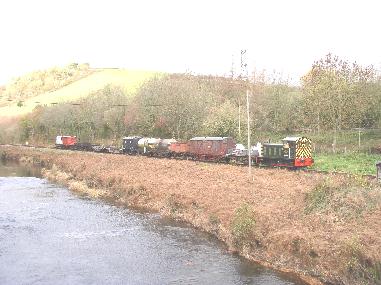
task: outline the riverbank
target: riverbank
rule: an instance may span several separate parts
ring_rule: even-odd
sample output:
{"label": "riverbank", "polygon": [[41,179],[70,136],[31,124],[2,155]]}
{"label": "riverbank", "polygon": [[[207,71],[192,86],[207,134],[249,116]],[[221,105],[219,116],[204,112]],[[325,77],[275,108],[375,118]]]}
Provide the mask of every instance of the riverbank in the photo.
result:
{"label": "riverbank", "polygon": [[95,197],[110,199],[117,203],[134,207],[140,207],[186,221],[199,228],[213,234],[226,243],[232,251],[238,252],[248,258],[280,270],[294,272],[313,284],[319,284],[319,280],[324,284],[379,284],[381,268],[380,258],[381,250],[381,190],[379,186],[361,178],[356,178],[281,170],[253,169],[254,182],[247,179],[247,169],[243,167],[164,159],[64,151],[51,149],[38,149],[23,147],[0,146],[0,154],[3,159],[15,160],[44,167],[44,175],[49,179],[67,185],[70,189]]}

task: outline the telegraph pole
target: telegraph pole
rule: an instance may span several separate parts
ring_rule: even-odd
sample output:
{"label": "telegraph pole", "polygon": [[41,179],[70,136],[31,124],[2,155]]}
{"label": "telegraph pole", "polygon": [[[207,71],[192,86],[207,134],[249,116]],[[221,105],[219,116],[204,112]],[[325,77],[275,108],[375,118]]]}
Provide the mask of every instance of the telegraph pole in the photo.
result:
{"label": "telegraph pole", "polygon": [[249,168],[249,179],[253,178],[252,177],[251,168],[251,142],[250,121],[250,117],[249,100],[249,91],[247,87],[246,93],[247,109],[247,127],[248,139],[247,137],[248,143],[248,150]]}
{"label": "telegraph pole", "polygon": [[364,129],[359,127],[360,128],[356,128],[353,130],[358,130],[358,147],[360,151],[361,145],[361,131],[365,130]]}
{"label": "telegraph pole", "polygon": [[[237,99],[238,109],[238,135],[239,141],[241,138],[241,100],[239,95]],[[234,83],[234,73],[235,69],[234,62],[234,55],[232,55],[232,63],[230,72],[231,78],[231,83],[233,87]],[[241,62],[242,64],[242,59]]]}
{"label": "telegraph pole", "polygon": [[250,136],[251,138],[250,125],[250,116],[249,95],[249,86],[248,71],[246,59],[246,55],[247,50],[241,50],[241,78],[245,78],[246,84],[246,95],[247,115],[247,148],[248,152],[249,168],[248,173],[250,182],[252,179],[252,172],[251,167],[252,169],[251,152],[251,141]]}

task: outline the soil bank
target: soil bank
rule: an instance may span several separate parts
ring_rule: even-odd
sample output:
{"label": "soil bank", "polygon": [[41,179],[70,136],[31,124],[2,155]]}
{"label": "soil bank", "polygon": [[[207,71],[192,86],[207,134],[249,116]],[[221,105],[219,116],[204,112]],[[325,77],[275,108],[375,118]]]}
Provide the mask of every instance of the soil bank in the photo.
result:
{"label": "soil bank", "polygon": [[[370,189],[367,193],[373,203],[368,207],[369,201],[361,195],[349,194],[345,196],[327,192],[337,203],[333,204],[325,200],[324,191],[335,187],[324,187],[329,181],[334,185],[343,185],[343,177],[311,173],[274,169],[253,169],[253,180],[248,179],[246,167],[169,159],[161,159],[133,156],[102,154],[26,147],[0,146],[0,154],[2,158],[45,167],[43,173],[49,179],[66,185],[71,189],[94,197],[105,198],[124,205],[144,208],[188,222],[195,226],[216,236],[227,244],[231,250],[267,266],[284,271],[296,273],[311,284],[380,284],[381,255],[381,206],[378,199]],[[316,194],[318,203],[316,209],[310,206]],[[354,204],[357,215],[351,215],[352,208],[345,206]],[[371,186],[362,181],[364,189]]]}

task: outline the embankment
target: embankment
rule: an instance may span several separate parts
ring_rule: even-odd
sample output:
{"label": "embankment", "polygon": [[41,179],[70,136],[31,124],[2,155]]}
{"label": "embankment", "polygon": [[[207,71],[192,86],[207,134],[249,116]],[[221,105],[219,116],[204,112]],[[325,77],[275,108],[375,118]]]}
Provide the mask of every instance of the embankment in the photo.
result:
{"label": "embankment", "polygon": [[189,222],[195,226],[213,234],[226,243],[232,251],[236,251],[248,258],[277,269],[296,273],[312,284],[380,284],[381,261],[381,190],[379,185],[361,178],[339,177],[310,173],[283,170],[253,169],[254,181],[248,181],[247,168],[228,165],[209,164],[200,162],[66,151],[50,149],[39,149],[24,147],[0,146],[1,157],[44,167],[44,175],[49,179],[67,185],[70,189],[96,197],[111,199],[115,202],[134,207],[141,207]]}

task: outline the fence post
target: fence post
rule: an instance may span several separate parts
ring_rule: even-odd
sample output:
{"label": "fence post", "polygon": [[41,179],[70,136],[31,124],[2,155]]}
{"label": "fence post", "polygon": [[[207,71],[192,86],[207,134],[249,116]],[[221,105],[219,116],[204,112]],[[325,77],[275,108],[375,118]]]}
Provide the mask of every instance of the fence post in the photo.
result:
{"label": "fence post", "polygon": [[376,162],[377,174],[377,181],[380,182],[381,182],[381,161],[377,161],[379,162]]}

